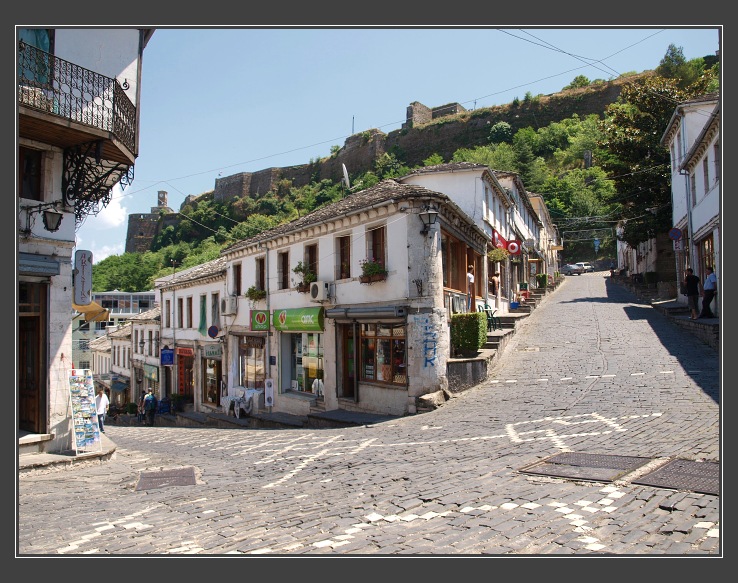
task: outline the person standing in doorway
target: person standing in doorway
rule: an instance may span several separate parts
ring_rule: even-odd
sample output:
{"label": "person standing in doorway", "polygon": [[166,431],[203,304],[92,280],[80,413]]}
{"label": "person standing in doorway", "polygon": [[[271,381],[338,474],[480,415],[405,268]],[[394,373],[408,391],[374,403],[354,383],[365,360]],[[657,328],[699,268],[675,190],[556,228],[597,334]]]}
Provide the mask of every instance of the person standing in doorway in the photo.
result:
{"label": "person standing in doorway", "polygon": [[699,278],[693,274],[693,268],[687,268],[684,281],[688,303],[691,313],[691,319],[696,320],[698,317],[698,305],[699,301],[701,284]]}
{"label": "person standing in doorway", "polygon": [[474,266],[469,264],[467,275],[467,290],[468,298],[467,307],[467,311],[471,311],[475,295],[474,290]]}
{"label": "person standing in doorway", "polygon": [[703,291],[702,308],[698,318],[713,318],[715,317],[711,309],[710,305],[712,301],[716,296],[717,290],[717,281],[716,276],[712,267],[709,266],[705,268],[707,273],[703,286]]}
{"label": "person standing in doorway", "polygon": [[152,389],[150,387],[144,399],[144,408],[146,416],[147,423],[150,427],[154,425],[154,419],[156,411],[157,405],[157,400],[153,393]]}
{"label": "person standing in doorway", "polygon": [[109,409],[109,400],[107,395],[103,389],[99,387],[97,395],[95,398],[96,412],[99,428],[102,433],[105,433],[104,426],[105,417]]}
{"label": "person standing in doorway", "polygon": [[497,307],[497,298],[500,291],[500,272],[497,270],[489,280],[489,291],[490,295],[494,298],[493,300],[495,303],[495,307]]}

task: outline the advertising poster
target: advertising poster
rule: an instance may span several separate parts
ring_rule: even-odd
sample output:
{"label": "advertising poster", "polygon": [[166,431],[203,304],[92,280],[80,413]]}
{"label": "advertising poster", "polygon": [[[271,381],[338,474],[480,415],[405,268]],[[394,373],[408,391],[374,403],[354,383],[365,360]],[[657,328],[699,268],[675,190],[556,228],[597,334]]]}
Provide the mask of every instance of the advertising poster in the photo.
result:
{"label": "advertising poster", "polygon": [[69,387],[72,412],[74,448],[77,454],[101,450],[102,446],[95,404],[95,393],[93,377],[91,369],[71,369],[69,376]]}

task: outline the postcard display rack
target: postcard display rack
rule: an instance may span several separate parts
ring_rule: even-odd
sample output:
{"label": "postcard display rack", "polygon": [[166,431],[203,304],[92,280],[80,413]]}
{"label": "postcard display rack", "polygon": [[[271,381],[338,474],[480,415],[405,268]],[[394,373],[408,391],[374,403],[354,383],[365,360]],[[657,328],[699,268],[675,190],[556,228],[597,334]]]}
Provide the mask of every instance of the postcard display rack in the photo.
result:
{"label": "postcard display rack", "polygon": [[88,453],[94,451],[101,451],[102,446],[96,410],[94,383],[91,369],[71,369],[69,376],[70,399],[72,410],[74,447],[77,455],[81,453]]}

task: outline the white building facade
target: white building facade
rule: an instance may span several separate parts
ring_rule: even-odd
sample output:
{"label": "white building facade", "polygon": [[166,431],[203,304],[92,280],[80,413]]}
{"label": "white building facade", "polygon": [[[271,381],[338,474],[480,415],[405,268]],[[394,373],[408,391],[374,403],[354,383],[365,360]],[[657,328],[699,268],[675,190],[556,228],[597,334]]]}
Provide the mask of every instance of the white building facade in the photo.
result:
{"label": "white building facade", "polygon": [[84,218],[109,202],[115,184],[127,185],[132,177],[133,163],[138,153],[138,118],[142,55],[153,29],[73,29],[17,28],[17,70],[18,92],[17,127],[17,205],[18,305],[17,364],[18,430],[26,434],[22,444],[38,451],[61,451],[72,447],[73,437],[69,392],[69,375],[74,366],[72,358],[72,303],[88,304],[92,278],[84,277],[91,265],[87,254],[75,266],[75,228]]}
{"label": "white building facade", "polygon": [[[704,283],[707,267],[714,267],[720,289],[721,278],[720,246],[721,170],[720,127],[720,102],[718,94],[710,94],[678,104],[662,138],[662,144],[670,150],[672,180],[673,233],[680,235],[674,242],[677,265],[677,279],[682,280],[687,267],[691,267]],[[686,304],[686,297],[680,295],[678,301]],[[715,308],[719,310],[720,293]]]}

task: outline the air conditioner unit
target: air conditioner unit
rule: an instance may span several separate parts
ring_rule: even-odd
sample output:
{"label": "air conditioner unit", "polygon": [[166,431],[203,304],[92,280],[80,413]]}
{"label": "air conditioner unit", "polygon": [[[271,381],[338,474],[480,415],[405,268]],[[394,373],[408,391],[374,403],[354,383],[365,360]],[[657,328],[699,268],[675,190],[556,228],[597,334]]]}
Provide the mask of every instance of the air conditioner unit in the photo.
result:
{"label": "air conditioner unit", "polygon": [[238,306],[238,296],[230,296],[232,297],[221,298],[221,313],[224,315],[232,315],[237,314]]}
{"label": "air conditioner unit", "polygon": [[316,281],[310,283],[310,294],[311,300],[316,302],[323,301],[329,298],[329,283],[325,281]]}

